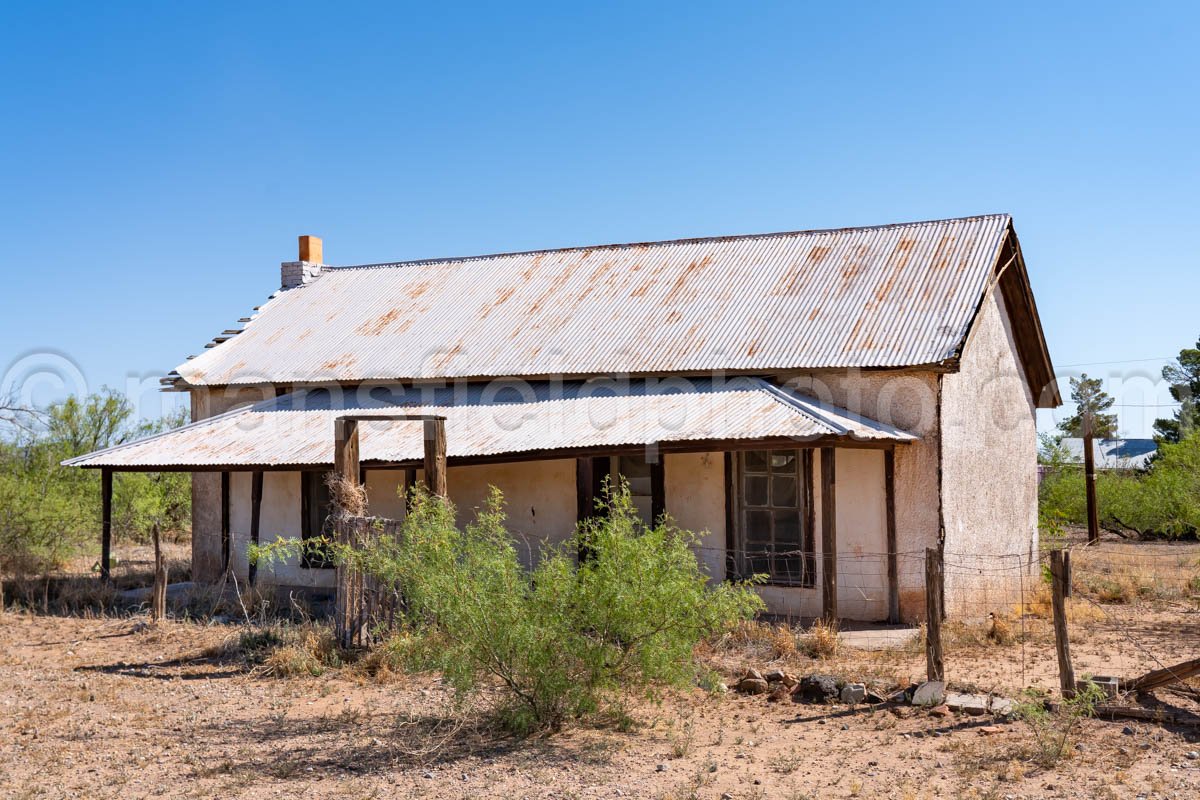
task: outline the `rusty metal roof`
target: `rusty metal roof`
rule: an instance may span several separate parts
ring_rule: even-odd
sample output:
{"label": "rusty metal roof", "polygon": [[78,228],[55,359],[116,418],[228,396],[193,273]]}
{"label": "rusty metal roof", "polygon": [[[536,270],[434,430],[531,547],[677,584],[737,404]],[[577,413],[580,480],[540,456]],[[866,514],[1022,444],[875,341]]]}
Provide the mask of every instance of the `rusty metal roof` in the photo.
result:
{"label": "rusty metal roof", "polygon": [[338,381],[403,381],[464,377],[627,374],[903,366],[943,364],[956,357],[982,297],[1011,221],[1005,214],[908,224],[604,246],[353,267],[328,267],[313,283],[277,293],[240,332],[226,331],[215,346],[176,369],[183,384],[318,383]]}
{"label": "rusty metal roof", "polygon": [[[259,467],[333,464],[333,419],[350,411],[359,414],[432,414],[446,416],[447,453],[451,459],[675,442],[722,441],[785,437],[799,441],[830,438],[908,442],[919,437],[756,378],[738,377],[729,379],[675,378],[641,380],[594,379],[584,382],[499,381],[441,389],[393,386],[301,390],[141,440],[65,461],[67,466],[127,469]],[[360,422],[361,458],[364,462],[390,463],[420,460],[424,454],[420,422]]]}

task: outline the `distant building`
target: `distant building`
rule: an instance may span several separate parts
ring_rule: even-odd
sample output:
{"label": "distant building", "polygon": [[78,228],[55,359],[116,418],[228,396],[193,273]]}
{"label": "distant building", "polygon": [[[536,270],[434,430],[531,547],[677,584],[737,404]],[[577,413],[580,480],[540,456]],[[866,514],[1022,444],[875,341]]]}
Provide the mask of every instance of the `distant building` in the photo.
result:
{"label": "distant building", "polygon": [[[1115,470],[1120,469],[1131,470],[1144,468],[1157,449],[1154,439],[1099,439],[1094,441],[1095,447],[1095,464],[1097,469]],[[1082,438],[1064,438],[1060,445],[1065,449],[1071,462],[1084,463],[1084,442]]]}

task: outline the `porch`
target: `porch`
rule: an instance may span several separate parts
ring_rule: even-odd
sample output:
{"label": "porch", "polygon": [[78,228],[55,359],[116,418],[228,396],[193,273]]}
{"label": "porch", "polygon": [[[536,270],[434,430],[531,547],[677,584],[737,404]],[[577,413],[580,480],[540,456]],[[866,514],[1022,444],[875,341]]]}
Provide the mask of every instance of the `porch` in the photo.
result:
{"label": "porch", "polygon": [[[491,388],[428,389],[378,386],[349,391],[322,388],[290,393],[146,440],[77,459],[74,465],[102,470],[107,498],[116,472],[180,470],[194,473],[193,573],[201,581],[215,581],[225,572],[289,587],[333,588],[333,571],[298,560],[276,564],[256,575],[245,557],[250,542],[318,536],[330,502],[323,478],[337,462],[337,420],[356,416],[357,474],[368,492],[370,514],[402,519],[408,488],[428,478],[426,452],[436,435],[418,422],[394,419],[396,413],[445,417],[445,488],[463,524],[482,506],[492,485],[504,492],[509,525],[525,564],[533,564],[542,548],[568,540],[579,520],[594,512],[606,480],[626,479],[643,520],[650,522],[665,512],[681,527],[700,533],[696,552],[713,581],[768,574],[760,591],[771,612],[790,616],[900,621],[903,574],[896,543],[896,450],[917,437],[752,377],[720,381],[634,381]],[[110,526],[106,512],[102,549],[109,547]]]}

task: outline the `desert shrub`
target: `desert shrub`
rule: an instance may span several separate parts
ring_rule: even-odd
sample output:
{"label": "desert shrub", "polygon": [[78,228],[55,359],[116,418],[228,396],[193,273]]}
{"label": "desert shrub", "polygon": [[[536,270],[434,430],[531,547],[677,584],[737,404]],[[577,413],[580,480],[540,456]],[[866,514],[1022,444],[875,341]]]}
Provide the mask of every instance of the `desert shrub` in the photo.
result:
{"label": "desert shrub", "polygon": [[307,623],[298,625],[273,623],[246,627],[220,645],[205,652],[207,657],[243,663],[259,674],[275,677],[319,676],[329,669],[343,665],[343,654],[338,648],[329,626]]}
{"label": "desert shrub", "polygon": [[1042,767],[1051,767],[1070,752],[1072,738],[1081,726],[1084,719],[1094,716],[1096,707],[1105,697],[1104,692],[1094,683],[1086,681],[1073,697],[1066,698],[1052,710],[1046,707],[1045,699],[1033,690],[1028,691],[1024,700],[1016,705],[1015,712],[1027,725],[1032,733],[1035,747],[1030,756]]}
{"label": "desert shrub", "polygon": [[524,569],[505,525],[501,495],[496,489],[472,525],[458,529],[451,504],[418,491],[398,536],[381,538],[368,549],[336,555],[403,591],[405,608],[402,632],[388,644],[399,666],[439,667],[461,697],[496,681],[503,688],[500,718],[517,733],[560,727],[565,720],[594,712],[618,689],[690,682],[697,676],[693,650],[702,640],[753,616],[762,603],[746,585],[709,585],[692,548],[696,537],[665,520],[652,527],[642,524],[626,489],[612,493],[604,516],[581,524],[569,542],[545,549],[533,570]]}

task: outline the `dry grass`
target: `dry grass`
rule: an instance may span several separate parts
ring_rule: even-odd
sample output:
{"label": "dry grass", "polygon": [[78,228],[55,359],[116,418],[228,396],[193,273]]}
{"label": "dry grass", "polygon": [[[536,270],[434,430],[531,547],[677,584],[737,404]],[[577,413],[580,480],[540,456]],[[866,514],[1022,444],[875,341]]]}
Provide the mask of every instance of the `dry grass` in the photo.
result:
{"label": "dry grass", "polygon": [[804,652],[812,658],[824,660],[832,659],[838,654],[841,644],[836,626],[817,620],[801,637]]}
{"label": "dry grass", "polygon": [[345,655],[338,647],[330,627],[313,623],[295,624],[273,623],[266,625],[246,627],[217,646],[208,648],[201,653],[203,657],[244,664],[256,674],[279,678],[313,676],[321,676],[331,669],[341,667],[346,661]]}
{"label": "dry grass", "polygon": [[351,516],[363,516],[367,514],[368,502],[367,493],[364,486],[335,472],[331,472],[326,475],[326,482],[331,494],[331,498],[336,506]]}
{"label": "dry grass", "polygon": [[769,661],[785,659],[795,654],[797,650],[796,634],[790,626],[755,620],[741,622],[715,645],[715,649],[743,650],[752,658]]}

